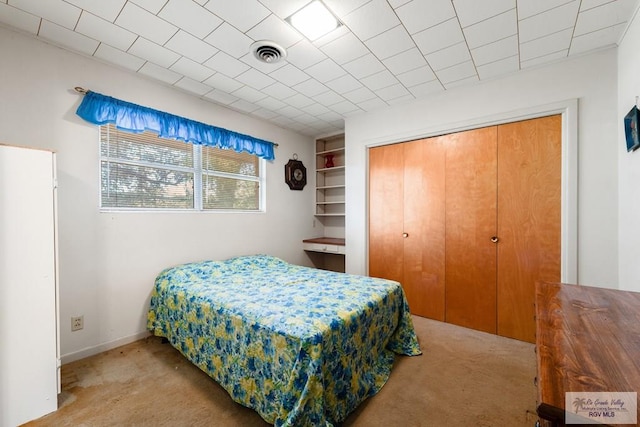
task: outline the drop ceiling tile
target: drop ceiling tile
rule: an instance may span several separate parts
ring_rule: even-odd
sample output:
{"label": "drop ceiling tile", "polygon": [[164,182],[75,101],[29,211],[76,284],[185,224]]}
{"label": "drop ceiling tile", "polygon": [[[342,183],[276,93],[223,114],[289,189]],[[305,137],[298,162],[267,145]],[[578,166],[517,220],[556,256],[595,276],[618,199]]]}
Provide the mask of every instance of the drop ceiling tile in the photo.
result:
{"label": "drop ceiling tile", "polygon": [[147,62],[140,68],[139,73],[145,75],[154,79],[159,80],[172,85],[182,78],[182,75],[167,69],[159,66],[150,62]]}
{"label": "drop ceiling tile", "polygon": [[517,0],[518,18],[521,20],[554,8],[570,2],[572,0]]}
{"label": "drop ceiling tile", "polygon": [[267,87],[262,90],[262,92],[275,98],[279,100],[283,100],[292,96],[296,94],[296,91],[285,85],[280,82],[277,82]]}
{"label": "drop ceiling tile", "polygon": [[240,99],[230,104],[229,103],[229,107],[236,110],[243,112],[250,113],[260,108],[254,104],[253,104],[242,99]]}
{"label": "drop ceiling tile", "polygon": [[394,8],[397,8],[411,1],[412,0],[389,0],[389,4]]}
{"label": "drop ceiling tile", "polygon": [[613,0],[582,0],[580,6],[580,11],[584,11],[596,7],[603,5],[603,4],[611,2]]}
{"label": "drop ceiling tile", "polygon": [[356,104],[375,98],[376,98],[376,94],[375,94],[369,89],[363,86],[355,90],[347,92],[342,94],[346,99]]}
{"label": "drop ceiling tile", "polygon": [[574,1],[564,5],[519,21],[519,41],[522,43],[529,41],[572,27],[576,22],[580,1]]}
{"label": "drop ceiling tile", "polygon": [[80,16],[81,9],[66,2],[61,0],[50,0],[46,1],[38,0],[11,0],[11,6],[18,8],[35,15],[43,18],[67,29],[73,30]]}
{"label": "drop ceiling tile", "polygon": [[607,27],[626,22],[629,17],[632,16],[633,9],[629,7],[631,2],[619,0],[579,13],[574,33],[574,36],[578,36]]}
{"label": "drop ceiling tile", "polygon": [[124,6],[127,0],[111,0],[107,1],[101,0],[65,0],[66,2],[74,5],[99,17],[112,23],[113,23]]}
{"label": "drop ceiling tile", "polygon": [[372,111],[380,109],[389,106],[386,102],[381,99],[377,97],[371,99],[357,103],[358,107],[364,111]]}
{"label": "drop ceiling tile", "polygon": [[92,56],[99,44],[99,42],[81,34],[72,31],[66,28],[46,20],[42,20],[39,32],[39,36],[45,39],[47,39],[57,44]]}
{"label": "drop ceiling tile", "polygon": [[246,32],[268,16],[271,12],[257,0],[236,0],[232,1],[226,0],[211,0],[206,2],[205,7],[241,31]]}
{"label": "drop ceiling tile", "polygon": [[560,51],[567,51],[570,45],[572,34],[572,29],[561,31],[545,37],[540,38],[524,43],[520,43],[520,57],[521,61],[527,61],[534,58],[541,57]]}
{"label": "drop ceiling tile", "polygon": [[204,97],[218,103],[225,105],[229,105],[238,100],[238,98],[230,94],[220,90],[212,90],[204,95]]}
{"label": "drop ceiling tile", "polygon": [[128,1],[116,20],[116,24],[122,27],[140,35],[158,44],[163,45],[178,31],[178,28],[162,19],[152,14],[138,6]]}
{"label": "drop ceiling tile", "polygon": [[287,128],[294,125],[295,123],[293,120],[287,117],[280,115],[277,116],[271,120],[272,122],[285,128]]}
{"label": "drop ceiling tile", "polygon": [[243,86],[230,94],[234,95],[239,98],[249,102],[253,103],[259,100],[267,97],[267,95],[255,89],[248,86]]}
{"label": "drop ceiling tile", "polygon": [[202,82],[214,88],[225,92],[230,93],[240,88],[242,84],[236,80],[229,77],[223,74],[218,72],[213,75]]}
{"label": "drop ceiling tile", "polygon": [[255,89],[260,90],[276,82],[274,79],[252,68],[237,76],[235,79]]}
{"label": "drop ceiling tile", "polygon": [[344,121],[343,117],[339,114],[333,111],[329,111],[329,112],[318,115],[318,118],[326,122],[330,123],[335,122],[339,122],[341,127]]}
{"label": "drop ceiling tile", "polygon": [[314,97],[315,100],[325,106],[329,107],[336,104],[344,101],[343,97],[332,90],[327,91],[322,93]]}
{"label": "drop ceiling tile", "polygon": [[[344,25],[340,25],[339,27],[319,38],[311,42],[313,45],[319,48],[351,32],[350,31],[349,28]],[[307,40],[306,37],[302,39]]]}
{"label": "drop ceiling tile", "polygon": [[458,43],[464,40],[462,30],[456,17],[442,23],[420,32],[413,35],[413,38],[420,50],[425,54],[431,53]]}
{"label": "drop ceiling tile", "polygon": [[306,5],[311,0],[290,0],[286,1],[280,0],[260,0],[261,3],[282,19],[286,18]]}
{"label": "drop ceiling tile", "polygon": [[513,9],[473,25],[465,28],[464,33],[469,48],[472,49],[500,40],[518,33],[518,24],[516,10]]}
{"label": "drop ceiling tile", "polygon": [[274,63],[267,63],[260,61],[251,53],[247,53],[239,59],[249,66],[258,70],[265,74],[269,74],[277,69],[287,65],[287,61],[281,61]]}
{"label": "drop ceiling tile", "polygon": [[131,47],[137,36],[133,33],[85,11],[81,16],[75,31],[119,49],[125,51]]}
{"label": "drop ceiling tile", "polygon": [[455,17],[455,11],[450,0],[440,0],[428,1],[414,0],[397,8],[396,12],[409,33],[413,35],[424,30],[435,26],[451,19]]}
{"label": "drop ceiling tile", "polygon": [[516,34],[512,36],[477,48],[471,51],[475,64],[478,66],[497,61],[514,55],[518,55],[518,38]]}
{"label": "drop ceiling tile", "polygon": [[142,59],[105,44],[101,43],[93,56],[99,58],[109,63],[112,63],[137,72],[144,64],[146,62]]}
{"label": "drop ceiling tile", "polygon": [[[128,0],[129,2],[134,3],[155,15],[157,15],[168,1],[169,0]],[[101,0],[99,1],[105,1]]]}
{"label": "drop ceiling tile", "polygon": [[201,39],[205,37],[209,34],[223,22],[222,20],[207,9],[195,3],[191,0],[169,0],[158,15],[158,16],[175,25],[185,31]]}
{"label": "drop ceiling tile", "polygon": [[199,63],[203,63],[217,53],[218,49],[182,30],[179,30],[164,46]]}
{"label": "drop ceiling tile", "polygon": [[271,110],[263,108],[259,108],[251,113],[253,115],[261,118],[267,120],[271,119],[277,116],[278,114]]}
{"label": "drop ceiling tile", "polygon": [[540,65],[545,64],[561,59],[566,58],[568,54],[568,49],[562,50],[545,55],[533,58],[529,60],[521,60],[521,69]]}
{"label": "drop ceiling tile", "polygon": [[255,40],[272,40],[286,49],[293,45],[302,39],[302,36],[287,23],[276,16],[272,14],[266,18],[246,33],[250,37]]}
{"label": "drop ceiling tile", "polygon": [[569,54],[572,55],[586,52],[590,50],[602,48],[603,47],[615,45],[618,41],[627,24],[626,23],[622,23],[615,26],[608,27],[582,35],[574,37],[571,42]]}
{"label": "drop ceiling tile", "polygon": [[293,85],[293,89],[307,96],[312,97],[321,93],[325,92],[330,89],[323,84],[314,79],[310,79],[307,80],[294,86]]}
{"label": "drop ceiling tile", "polygon": [[376,95],[385,101],[389,101],[397,98],[406,96],[410,94],[408,90],[402,85],[398,83],[394,85],[386,87],[376,91]]}
{"label": "drop ceiling tile", "polygon": [[343,65],[343,68],[352,75],[358,79],[362,79],[363,78],[381,71],[385,69],[384,65],[372,54],[367,54],[361,57]]}
{"label": "drop ceiling tile", "polygon": [[398,79],[386,69],[370,76],[361,79],[361,82],[370,89],[374,91],[386,87],[391,86],[398,83]]}
{"label": "drop ceiling tile", "polygon": [[453,0],[454,7],[462,27],[464,28],[503,13],[509,10],[515,10],[516,6],[516,0],[484,0],[480,1],[474,0]]}
{"label": "drop ceiling tile", "polygon": [[211,88],[204,84],[198,81],[193,80],[188,77],[184,77],[178,81],[173,85],[187,91],[201,96],[211,91]]}
{"label": "drop ceiling tile", "polygon": [[330,109],[324,106],[317,103],[314,103],[302,108],[303,111],[316,117],[331,111]]}
{"label": "drop ceiling tile", "polygon": [[194,61],[185,57],[181,57],[177,62],[173,64],[170,68],[173,71],[188,77],[198,82],[202,82],[213,75],[214,71],[209,68]]}
{"label": "drop ceiling tile", "polygon": [[513,56],[509,57],[483,65],[477,66],[478,74],[481,79],[487,79],[506,74],[514,72],[519,70],[519,58],[517,54]]}
{"label": "drop ceiling tile", "polygon": [[382,61],[391,72],[397,75],[427,65],[427,63],[424,57],[417,48],[413,48],[392,57],[385,59]]}
{"label": "drop ceiling tile", "polygon": [[324,0],[324,2],[328,7],[331,11],[340,17],[346,15],[369,2],[371,0]]}
{"label": "drop ceiling tile", "polygon": [[470,60],[471,58],[466,42],[460,42],[460,43],[424,56],[433,70],[437,71]]}
{"label": "drop ceiling tile", "polygon": [[270,73],[269,75],[279,81],[290,87],[305,81],[311,77],[308,74],[301,70],[290,64],[288,64]]}
{"label": "drop ceiling tile", "polygon": [[438,78],[442,83],[446,85],[450,83],[475,76],[476,76],[476,70],[474,65],[472,61],[468,61],[442,70],[437,71],[436,74]]}
{"label": "drop ceiling tile", "polygon": [[1,22],[32,34],[37,34],[41,19],[31,14],[0,2],[0,22]]}
{"label": "drop ceiling tile", "polygon": [[397,105],[406,103],[412,101],[416,99],[410,92],[408,95],[393,99],[393,100],[388,101],[386,102],[390,105]]}
{"label": "drop ceiling tile", "polygon": [[171,50],[156,44],[142,37],[138,37],[131,47],[127,51],[134,55],[145,59],[163,67],[168,68],[180,58],[181,56]]}
{"label": "drop ceiling tile", "polygon": [[395,27],[383,33],[369,39],[365,43],[370,50],[380,59],[384,59],[407,50],[415,46],[413,41],[402,24]]}
{"label": "drop ceiling tile", "polygon": [[204,40],[208,43],[236,58],[240,58],[250,52],[250,46],[255,41],[227,23],[223,23],[208,36]]}
{"label": "drop ceiling tile", "polygon": [[352,76],[348,74],[346,74],[338,78],[325,83],[326,85],[333,90],[339,93],[343,94],[351,91],[357,89],[363,85],[359,81]]}
{"label": "drop ceiling tile", "polygon": [[283,108],[278,110],[277,112],[281,115],[287,117],[292,118],[292,119],[301,115],[305,113],[299,109],[288,105]]}
{"label": "drop ceiling tile", "polygon": [[363,43],[352,33],[347,33],[347,34],[321,47],[321,49],[327,56],[331,58],[337,63],[341,65],[347,62],[351,61],[364,55],[369,52]]}
{"label": "drop ceiling tile", "polygon": [[469,85],[478,81],[478,79],[477,75],[476,75],[458,80],[452,81],[444,84],[446,90],[447,89],[451,89],[457,87]]}
{"label": "drop ceiling tile", "polygon": [[393,10],[389,5],[386,0],[372,0],[343,17],[343,21],[360,40],[366,40],[400,24],[400,22]]}
{"label": "drop ceiling tile", "polygon": [[330,109],[335,112],[340,114],[347,115],[351,113],[357,112],[362,110],[358,106],[347,100],[344,100],[336,104],[330,106]]}
{"label": "drop ceiling tile", "polygon": [[268,96],[255,102],[258,105],[266,109],[272,110],[278,110],[285,107],[287,104],[280,100],[274,98],[270,96]]}
{"label": "drop ceiling tile", "polygon": [[433,71],[428,65],[422,67],[400,74],[397,77],[400,82],[407,87],[410,87],[429,82],[436,79],[435,73]]}
{"label": "drop ceiling tile", "polygon": [[310,105],[314,103],[313,99],[310,98],[302,94],[299,93],[295,95],[284,100],[286,103],[297,108],[301,109]]}
{"label": "drop ceiling tile", "polygon": [[249,69],[249,66],[242,62],[221,51],[220,51],[204,63],[205,66],[222,73],[229,77],[233,78],[237,76],[248,69]]}
{"label": "drop ceiling tile", "polygon": [[299,40],[299,42],[287,49],[287,56],[286,60],[290,63],[303,70],[327,58],[327,56],[319,49],[306,39]]}
{"label": "drop ceiling tile", "polygon": [[332,60],[330,59],[326,59],[306,69],[304,71],[313,77],[320,82],[325,83],[330,80],[332,80],[342,75],[346,74],[346,71]]}
{"label": "drop ceiling tile", "polygon": [[408,89],[414,96],[418,98],[425,97],[432,94],[437,93],[444,91],[444,87],[439,80],[434,80],[427,82],[408,88]]}

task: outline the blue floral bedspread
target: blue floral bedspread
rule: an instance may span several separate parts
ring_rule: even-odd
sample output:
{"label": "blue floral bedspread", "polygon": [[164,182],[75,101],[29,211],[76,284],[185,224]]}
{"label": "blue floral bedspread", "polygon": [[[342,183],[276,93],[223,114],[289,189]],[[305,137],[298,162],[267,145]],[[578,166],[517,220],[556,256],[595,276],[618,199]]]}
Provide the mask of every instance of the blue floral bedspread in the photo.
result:
{"label": "blue floral bedspread", "polygon": [[233,258],[225,261],[209,261],[186,264],[164,270],[157,278],[152,294],[148,316],[148,329],[158,336],[166,337],[173,346],[225,388],[235,401],[257,411],[264,420],[277,426],[331,426],[342,422],[362,401],[378,392],[388,379],[394,360],[394,354],[417,355],[421,353],[404,293],[399,283],[389,280],[331,272],[289,264],[275,257],[259,255]]}

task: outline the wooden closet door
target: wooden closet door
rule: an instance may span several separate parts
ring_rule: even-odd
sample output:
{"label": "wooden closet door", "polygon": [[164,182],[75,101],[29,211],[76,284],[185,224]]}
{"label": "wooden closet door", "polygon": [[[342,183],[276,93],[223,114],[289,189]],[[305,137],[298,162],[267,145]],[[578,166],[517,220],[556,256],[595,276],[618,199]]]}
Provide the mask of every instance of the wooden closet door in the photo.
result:
{"label": "wooden closet door", "polygon": [[404,214],[403,199],[403,174],[404,164],[403,155],[404,149],[402,144],[389,145],[369,149],[369,276],[391,279],[402,283],[404,259],[403,252],[403,218]]}
{"label": "wooden closet door", "polygon": [[499,335],[535,343],[534,301],[536,281],[560,282],[561,204],[561,115],[547,117],[502,125],[498,127],[498,235],[500,239],[498,245],[498,304],[497,331]]}
{"label": "wooden closet door", "polygon": [[446,135],[446,155],[446,322],[496,334],[496,244],[490,240],[496,235],[497,137],[496,126]]}
{"label": "wooden closet door", "polygon": [[441,138],[436,137],[404,144],[404,234],[404,279],[403,284],[412,313],[441,321],[445,320],[445,152],[446,146]]}

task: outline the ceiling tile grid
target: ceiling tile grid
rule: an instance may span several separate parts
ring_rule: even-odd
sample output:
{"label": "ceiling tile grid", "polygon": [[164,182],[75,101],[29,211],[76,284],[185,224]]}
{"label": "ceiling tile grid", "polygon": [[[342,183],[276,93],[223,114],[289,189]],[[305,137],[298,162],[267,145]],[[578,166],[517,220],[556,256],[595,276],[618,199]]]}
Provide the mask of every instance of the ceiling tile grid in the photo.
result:
{"label": "ceiling tile grid", "polygon": [[[334,133],[343,129],[344,117],[422,98],[453,88],[472,84],[617,44],[640,0],[322,0],[343,25],[317,40],[308,40],[285,20],[312,0],[0,0],[0,24],[64,48],[139,74],[200,98],[311,136]],[[285,49],[284,59],[273,63],[260,62],[251,52],[252,43],[267,40]]]}

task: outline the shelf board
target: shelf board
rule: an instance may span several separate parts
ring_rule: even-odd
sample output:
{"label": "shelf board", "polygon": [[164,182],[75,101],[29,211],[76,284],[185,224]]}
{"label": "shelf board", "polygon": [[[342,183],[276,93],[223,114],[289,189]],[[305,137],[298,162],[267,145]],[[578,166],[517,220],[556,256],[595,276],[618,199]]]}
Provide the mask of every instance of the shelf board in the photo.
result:
{"label": "shelf board", "polygon": [[333,153],[342,152],[346,149],[343,147],[339,148],[322,151],[316,152],[316,155],[332,154]]}
{"label": "shelf board", "polygon": [[343,213],[339,213],[341,214],[316,214],[313,216],[320,217],[343,217],[346,215]]}
{"label": "shelf board", "polygon": [[345,204],[345,201],[319,201],[315,203],[317,204],[315,205],[330,205],[341,204]]}
{"label": "shelf board", "polygon": [[347,186],[343,185],[333,185],[329,186],[322,186],[316,187],[316,190],[336,189],[344,188]]}
{"label": "shelf board", "polygon": [[327,168],[322,168],[316,169],[316,172],[328,172],[340,170],[344,170],[345,168],[345,166],[333,166],[335,167]]}

